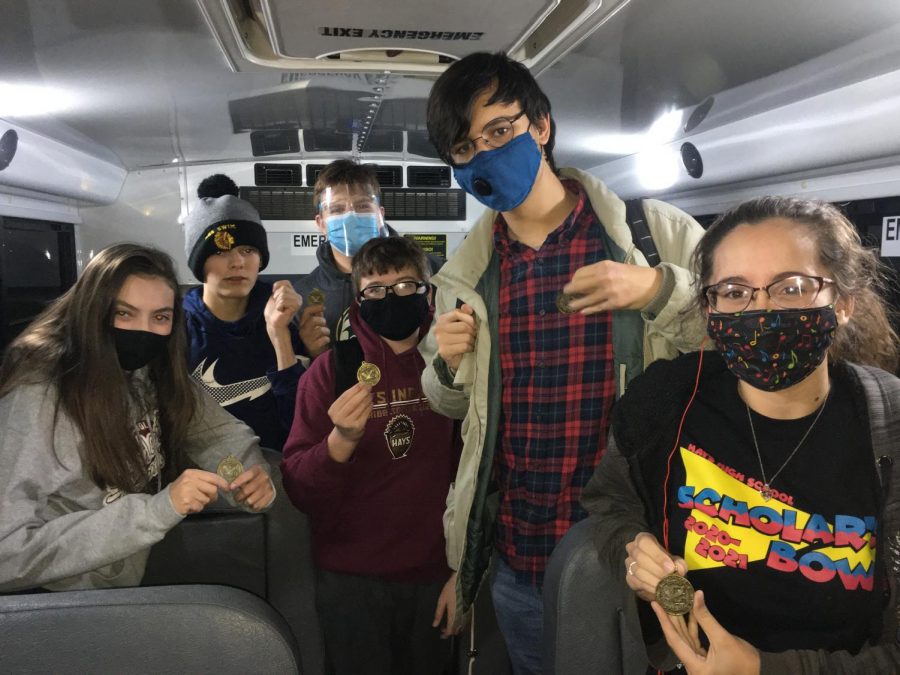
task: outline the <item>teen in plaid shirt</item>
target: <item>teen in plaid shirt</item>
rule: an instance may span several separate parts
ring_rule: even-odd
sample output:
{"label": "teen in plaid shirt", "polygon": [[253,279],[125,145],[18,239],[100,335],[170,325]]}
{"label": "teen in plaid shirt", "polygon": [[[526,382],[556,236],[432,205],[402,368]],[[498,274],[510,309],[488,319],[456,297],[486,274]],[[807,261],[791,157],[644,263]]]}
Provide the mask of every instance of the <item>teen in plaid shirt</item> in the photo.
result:
{"label": "teen in plaid shirt", "polygon": [[457,569],[457,629],[462,626],[494,550],[491,585],[496,612],[516,673],[540,673],[542,637],[541,585],[548,557],[570,526],[587,515],[578,500],[603,452],[612,401],[647,362],[698,347],[704,329],[700,320],[685,322],[681,311],[691,300],[690,256],[703,231],[689,215],[661,202],[646,199],[643,210],[663,263],[652,269],[633,245],[623,202],[592,176],[576,170],[557,171],[552,156],[554,133],[548,101],[527,69],[502,54],[477,53],[454,64],[436,82],[428,102],[428,129],[436,149],[454,168],[456,182],[491,209],[475,225],[453,257],[434,279],[438,318],[423,349],[427,364],[422,386],[434,409],[463,422],[464,448],[445,518],[449,563]]}

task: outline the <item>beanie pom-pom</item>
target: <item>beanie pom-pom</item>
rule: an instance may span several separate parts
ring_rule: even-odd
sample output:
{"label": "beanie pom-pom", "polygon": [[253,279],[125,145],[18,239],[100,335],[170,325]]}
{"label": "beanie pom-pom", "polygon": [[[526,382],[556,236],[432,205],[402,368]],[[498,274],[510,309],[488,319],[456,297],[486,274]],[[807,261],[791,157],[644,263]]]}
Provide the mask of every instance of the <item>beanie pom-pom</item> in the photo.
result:
{"label": "beanie pom-pom", "polygon": [[197,193],[199,198],[217,198],[226,195],[232,195],[239,198],[239,188],[231,178],[223,174],[216,174],[208,177],[203,180],[198,187]]}

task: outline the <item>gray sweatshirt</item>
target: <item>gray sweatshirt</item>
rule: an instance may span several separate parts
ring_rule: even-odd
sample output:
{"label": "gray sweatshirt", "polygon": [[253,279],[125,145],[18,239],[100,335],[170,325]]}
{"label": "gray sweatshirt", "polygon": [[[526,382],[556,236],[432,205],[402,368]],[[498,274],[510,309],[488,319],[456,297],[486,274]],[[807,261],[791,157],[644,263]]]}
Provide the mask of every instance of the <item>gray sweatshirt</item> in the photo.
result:
{"label": "gray sweatshirt", "polygon": [[[40,586],[54,590],[132,586],[141,583],[150,547],[184,518],[173,507],[167,486],[155,494],[130,494],[114,489],[101,489],[85,473],[80,455],[81,435],[71,419],[60,409],[55,426],[56,392],[55,385],[22,385],[0,400],[0,593]],[[215,471],[219,460],[232,453],[246,468],[258,464],[266,465],[252,430],[220,407],[211,397],[198,389],[199,406],[186,438],[186,454],[199,468]],[[157,481],[161,464],[158,415],[152,403],[145,413],[135,415],[134,426],[146,461],[148,479]]]}

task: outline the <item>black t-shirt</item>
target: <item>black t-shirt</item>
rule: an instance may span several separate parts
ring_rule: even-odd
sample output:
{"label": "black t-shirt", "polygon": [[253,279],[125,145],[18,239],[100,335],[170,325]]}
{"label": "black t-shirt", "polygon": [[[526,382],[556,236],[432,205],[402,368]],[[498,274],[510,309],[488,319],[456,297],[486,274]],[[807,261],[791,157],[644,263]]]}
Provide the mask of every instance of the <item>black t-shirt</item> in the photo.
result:
{"label": "black t-shirt", "polygon": [[865,420],[861,418],[849,387],[834,378],[824,411],[798,451],[774,479],[775,474],[812,424],[817,413],[795,420],[778,420],[751,413],[765,473],[775,494],[768,500],[763,499],[760,464],[752,439],[745,405],[738,395],[736,378],[728,370],[703,385],[687,415],[668,483],[669,551],[686,559],[692,584],[703,591],[711,612],[726,629],[764,651],[777,652],[792,649],[859,650],[880,624],[883,597],[874,588],[878,495],[877,473]]}

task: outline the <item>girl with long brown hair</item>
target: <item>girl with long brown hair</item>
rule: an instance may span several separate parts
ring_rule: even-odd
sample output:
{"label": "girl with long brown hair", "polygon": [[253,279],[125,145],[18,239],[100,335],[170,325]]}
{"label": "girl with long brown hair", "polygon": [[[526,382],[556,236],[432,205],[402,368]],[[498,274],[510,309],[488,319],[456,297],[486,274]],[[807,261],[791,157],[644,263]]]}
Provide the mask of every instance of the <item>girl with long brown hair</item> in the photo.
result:
{"label": "girl with long brown hair", "polygon": [[716,220],[702,239],[695,254],[699,279],[697,295],[715,350],[652,365],[629,389],[614,412],[609,449],[584,493],[584,504],[597,520],[596,541],[601,560],[618,573],[632,592],[624,605],[630,616],[639,620],[650,659],[659,667],[671,667],[679,660],[691,675],[718,673],[881,673],[900,671],[898,636],[898,570],[900,566],[900,456],[900,380],[896,377],[898,341],[879,291],[882,284],[877,253],[863,247],[854,226],[834,207],[826,203],[770,196],[743,204]]}
{"label": "girl with long brown hair", "polygon": [[[189,513],[200,511],[223,491],[251,510],[265,509],[274,499],[274,489],[252,431],[227,413],[193,383],[186,369],[184,320],[177,279],[171,259],[159,250],[131,244],[119,244],[100,251],[71,289],[49,306],[5,351],[0,374],[0,590],[9,591],[38,587],[54,590],[132,585],[141,581],[149,548]],[[228,481],[215,472],[218,464],[232,454],[246,469]]]}

